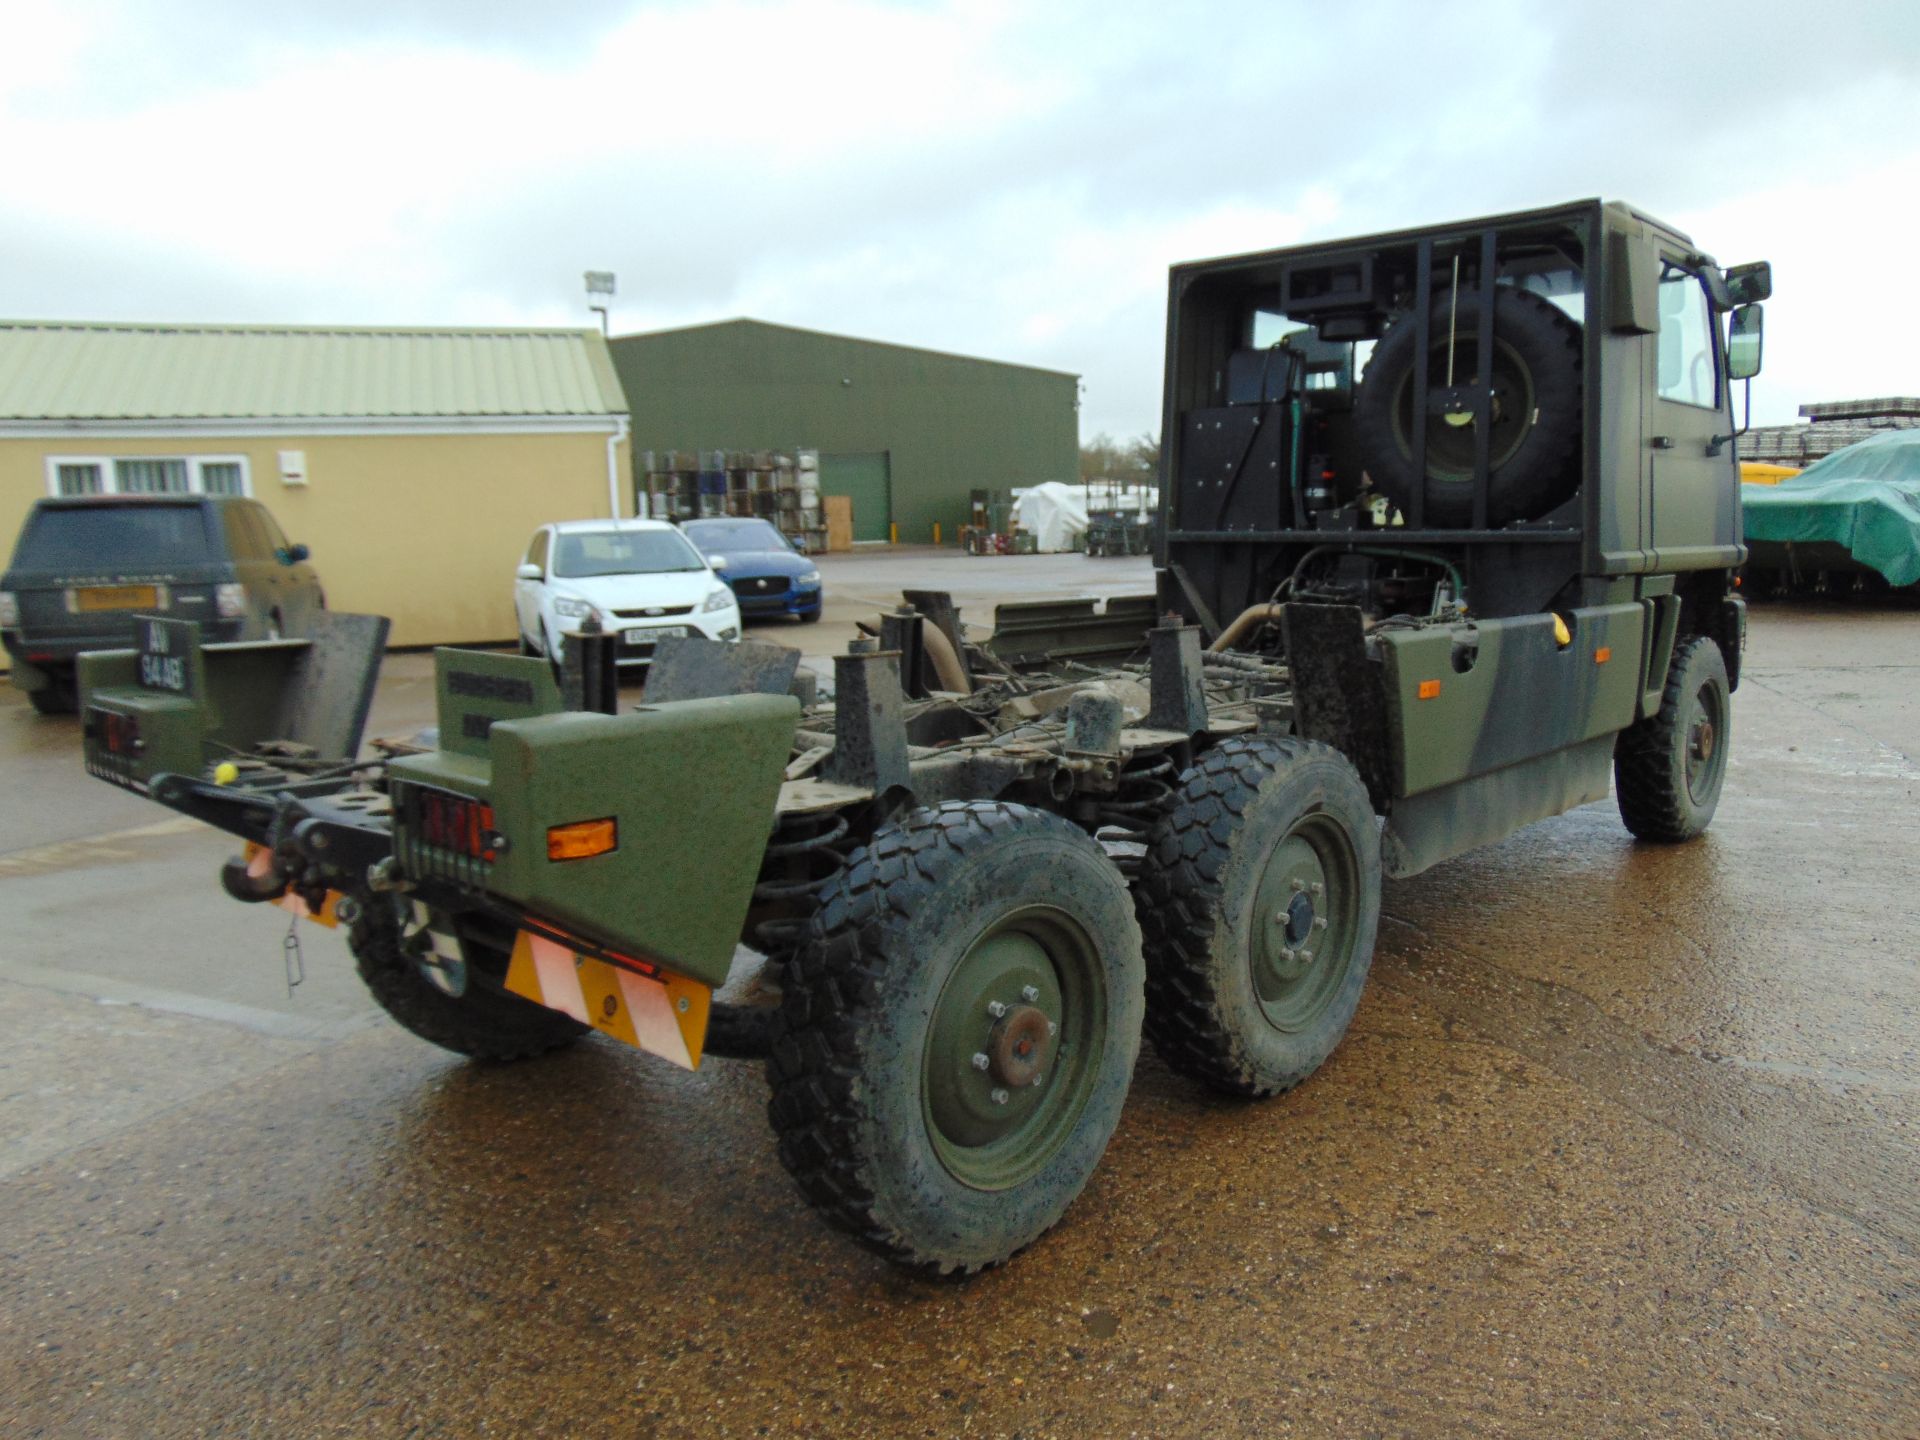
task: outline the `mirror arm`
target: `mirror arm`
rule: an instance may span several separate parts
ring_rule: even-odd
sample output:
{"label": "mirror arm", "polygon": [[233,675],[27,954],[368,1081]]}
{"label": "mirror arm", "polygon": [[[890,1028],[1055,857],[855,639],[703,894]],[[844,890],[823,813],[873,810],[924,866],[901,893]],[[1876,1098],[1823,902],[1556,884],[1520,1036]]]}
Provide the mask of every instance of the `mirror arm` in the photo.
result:
{"label": "mirror arm", "polygon": [[1751,428],[1751,377],[1746,377],[1743,382],[1744,390],[1744,406],[1742,422],[1728,435],[1711,437],[1705,453],[1710,457],[1718,456],[1724,445],[1745,435]]}

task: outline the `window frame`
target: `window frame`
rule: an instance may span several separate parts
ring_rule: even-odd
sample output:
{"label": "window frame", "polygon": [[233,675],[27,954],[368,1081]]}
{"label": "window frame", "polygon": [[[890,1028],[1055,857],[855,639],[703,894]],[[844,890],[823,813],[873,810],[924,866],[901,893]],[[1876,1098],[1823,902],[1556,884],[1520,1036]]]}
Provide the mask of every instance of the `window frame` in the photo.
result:
{"label": "window frame", "polygon": [[[249,460],[246,455],[231,453],[182,454],[50,454],[44,457],[47,492],[53,498],[83,498],[65,495],[60,488],[60,469],[64,466],[91,466],[96,468],[102,488],[86,493],[104,496],[114,496],[129,492],[120,491],[116,463],[126,461],[185,461],[188,467],[188,495],[237,495],[241,498],[255,499]],[[207,491],[203,468],[211,465],[232,465],[238,467],[240,491]]]}
{"label": "window frame", "polygon": [[[1688,281],[1705,320],[1704,330],[1712,376],[1713,398],[1707,403],[1663,392],[1659,379],[1659,346],[1662,337],[1658,330],[1655,334],[1655,396],[1658,402],[1685,406],[1690,409],[1712,413],[1721,413],[1727,404],[1728,382],[1725,376],[1721,326],[1703,277],[1698,272],[1679,262],[1663,256],[1662,271],[1657,283],[1663,286],[1674,277],[1683,277]],[[1663,314],[1659,318],[1663,326],[1666,318]]]}

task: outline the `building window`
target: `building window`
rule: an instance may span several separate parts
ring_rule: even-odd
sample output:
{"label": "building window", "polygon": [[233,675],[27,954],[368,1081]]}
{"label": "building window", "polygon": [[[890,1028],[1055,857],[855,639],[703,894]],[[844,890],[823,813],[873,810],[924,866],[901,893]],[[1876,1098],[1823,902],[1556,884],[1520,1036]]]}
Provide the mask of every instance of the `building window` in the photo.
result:
{"label": "building window", "polygon": [[101,462],[61,462],[54,465],[53,494],[60,496],[81,496],[105,493],[106,484]]}
{"label": "building window", "polygon": [[52,456],[47,459],[49,493],[57,496],[198,494],[244,496],[250,494],[248,465],[244,456],[97,457]]}

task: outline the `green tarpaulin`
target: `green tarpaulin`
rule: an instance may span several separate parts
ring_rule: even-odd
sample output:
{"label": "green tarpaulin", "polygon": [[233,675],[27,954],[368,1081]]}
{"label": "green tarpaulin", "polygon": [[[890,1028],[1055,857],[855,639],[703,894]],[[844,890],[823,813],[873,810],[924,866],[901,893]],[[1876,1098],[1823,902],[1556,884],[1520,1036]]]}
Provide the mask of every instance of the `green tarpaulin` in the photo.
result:
{"label": "green tarpaulin", "polygon": [[1875,569],[1896,588],[1920,582],[1920,429],[1893,430],[1842,449],[1775,486],[1742,485],[1745,532],[1749,544],[1830,543],[1843,546],[1855,562]]}

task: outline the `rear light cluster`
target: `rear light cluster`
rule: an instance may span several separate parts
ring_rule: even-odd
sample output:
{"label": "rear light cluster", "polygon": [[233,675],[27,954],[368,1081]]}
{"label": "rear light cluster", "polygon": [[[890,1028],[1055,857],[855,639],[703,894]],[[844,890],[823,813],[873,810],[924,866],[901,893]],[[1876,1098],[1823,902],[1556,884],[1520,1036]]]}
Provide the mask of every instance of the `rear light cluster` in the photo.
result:
{"label": "rear light cluster", "polygon": [[90,710],[86,719],[86,737],[95,741],[109,755],[137,755],[147,747],[140,738],[140,718],[131,714],[120,714],[115,710]]}
{"label": "rear light cluster", "polygon": [[241,583],[222,583],[215,587],[215,601],[218,617],[228,619],[240,618],[246,614],[246,586]]}
{"label": "rear light cluster", "polygon": [[0,628],[14,628],[20,624],[20,615],[17,597],[12,591],[0,591]]}
{"label": "rear light cluster", "polygon": [[495,815],[491,806],[454,794],[423,789],[419,791],[418,838],[427,845],[489,863],[495,860],[499,838],[495,829]]}

